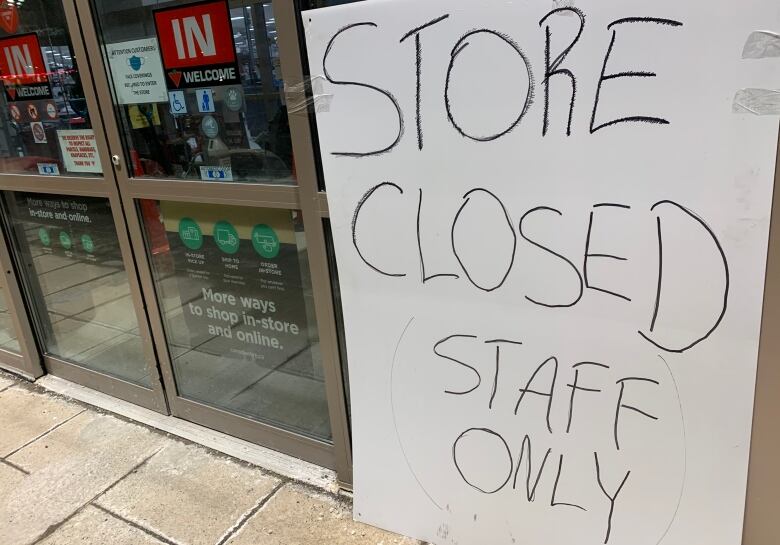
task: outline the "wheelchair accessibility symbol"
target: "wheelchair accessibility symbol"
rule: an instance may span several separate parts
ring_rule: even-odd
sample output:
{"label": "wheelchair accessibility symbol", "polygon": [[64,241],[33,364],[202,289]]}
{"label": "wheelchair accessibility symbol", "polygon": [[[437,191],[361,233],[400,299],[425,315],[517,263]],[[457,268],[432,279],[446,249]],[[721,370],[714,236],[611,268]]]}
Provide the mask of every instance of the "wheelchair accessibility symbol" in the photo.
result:
{"label": "wheelchair accessibility symbol", "polygon": [[169,100],[170,110],[173,115],[182,114],[187,113],[187,109],[185,95],[184,91],[169,91]]}

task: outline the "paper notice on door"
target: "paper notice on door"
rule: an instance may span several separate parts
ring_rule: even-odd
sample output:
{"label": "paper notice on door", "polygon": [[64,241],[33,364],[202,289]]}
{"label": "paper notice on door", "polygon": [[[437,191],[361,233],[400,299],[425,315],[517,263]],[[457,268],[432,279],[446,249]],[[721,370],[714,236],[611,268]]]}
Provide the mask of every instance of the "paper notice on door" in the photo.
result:
{"label": "paper notice on door", "polygon": [[61,130],[57,131],[60,148],[62,153],[63,161],[66,171],[73,172],[102,173],[102,167],[96,145],[96,139],[93,129],[83,129],[81,130]]}
{"label": "paper notice on door", "polygon": [[159,53],[158,41],[154,38],[150,38],[111,44],[106,46],[113,81],[118,102],[122,104],[129,104],[166,102],[167,98],[162,65]]}

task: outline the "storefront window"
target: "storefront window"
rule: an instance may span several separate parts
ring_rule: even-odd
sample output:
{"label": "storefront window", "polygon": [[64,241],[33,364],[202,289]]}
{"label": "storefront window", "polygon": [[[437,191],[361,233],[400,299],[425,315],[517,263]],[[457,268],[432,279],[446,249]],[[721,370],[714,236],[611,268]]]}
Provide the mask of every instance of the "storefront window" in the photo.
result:
{"label": "storefront window", "polygon": [[295,170],[273,10],[270,2],[217,0],[201,2],[151,2],[140,0],[94,0],[93,4],[101,35],[129,164],[133,176],[195,180],[220,183],[243,182],[295,184]]}
{"label": "storefront window", "polygon": [[4,83],[0,101],[0,168],[3,173],[22,173],[54,176],[59,175],[92,176],[101,174],[102,170],[74,52],[69,37],[64,11],[59,1],[45,0],[28,0],[24,2],[3,2],[0,20],[0,77]]}
{"label": "storefront window", "polygon": [[109,201],[101,198],[6,192],[6,202],[22,281],[33,311],[34,319],[45,353],[90,369],[148,387],[150,381],[144,361],[142,344],[127,277],[118,243]]}
{"label": "storefront window", "polygon": [[317,439],[330,440],[331,436],[320,351],[302,220],[298,211],[172,202],[141,201],[139,208],[144,221],[148,250],[152,264],[179,396],[187,398]]}
{"label": "storefront window", "polygon": [[18,353],[20,352],[20,346],[16,337],[15,331],[7,305],[4,290],[0,287],[0,349]]}

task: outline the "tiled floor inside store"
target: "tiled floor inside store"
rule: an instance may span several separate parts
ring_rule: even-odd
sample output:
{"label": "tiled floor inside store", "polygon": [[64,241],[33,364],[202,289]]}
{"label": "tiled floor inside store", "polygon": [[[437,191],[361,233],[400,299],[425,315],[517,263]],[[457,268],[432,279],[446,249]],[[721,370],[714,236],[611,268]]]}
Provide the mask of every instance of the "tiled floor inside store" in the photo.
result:
{"label": "tiled floor inside store", "polygon": [[354,522],[349,499],[310,487],[173,437],[44,390],[0,372],[0,543],[19,545],[140,545],[264,545],[415,544],[419,542]]}

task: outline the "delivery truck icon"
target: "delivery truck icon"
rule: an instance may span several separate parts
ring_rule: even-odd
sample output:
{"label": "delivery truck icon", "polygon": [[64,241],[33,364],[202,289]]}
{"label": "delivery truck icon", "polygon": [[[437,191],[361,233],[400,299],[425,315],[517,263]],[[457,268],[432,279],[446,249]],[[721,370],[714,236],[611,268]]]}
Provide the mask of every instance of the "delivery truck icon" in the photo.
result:
{"label": "delivery truck icon", "polygon": [[230,247],[237,245],[238,241],[232,232],[228,229],[216,229],[216,237],[219,244]]}
{"label": "delivery truck icon", "polygon": [[239,249],[240,242],[238,233],[233,225],[229,222],[225,220],[220,220],[214,225],[213,236],[216,244],[221,251],[228,254],[235,254]]}

